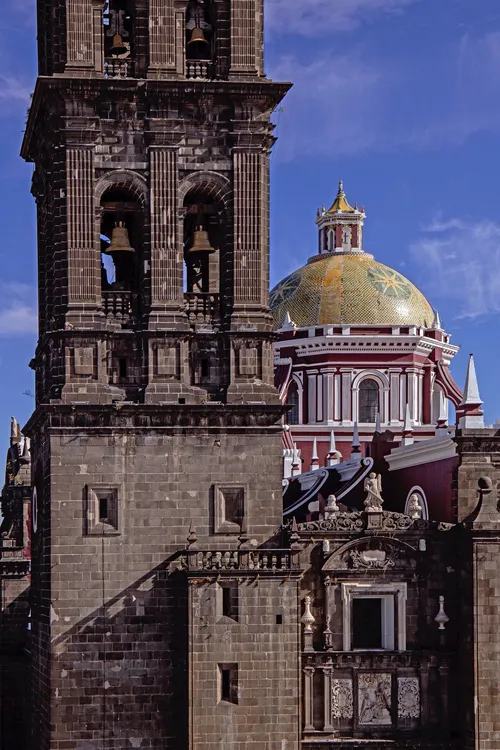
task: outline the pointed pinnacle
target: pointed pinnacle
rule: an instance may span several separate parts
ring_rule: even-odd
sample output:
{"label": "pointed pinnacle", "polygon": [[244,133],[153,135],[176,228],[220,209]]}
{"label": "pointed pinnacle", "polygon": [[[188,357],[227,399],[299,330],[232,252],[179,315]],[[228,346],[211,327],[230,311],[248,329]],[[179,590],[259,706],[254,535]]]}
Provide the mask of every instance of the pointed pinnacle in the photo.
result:
{"label": "pointed pinnacle", "polygon": [[464,393],[461,405],[481,405],[483,402],[480,397],[477,377],[473,354],[470,353],[467,371]]}

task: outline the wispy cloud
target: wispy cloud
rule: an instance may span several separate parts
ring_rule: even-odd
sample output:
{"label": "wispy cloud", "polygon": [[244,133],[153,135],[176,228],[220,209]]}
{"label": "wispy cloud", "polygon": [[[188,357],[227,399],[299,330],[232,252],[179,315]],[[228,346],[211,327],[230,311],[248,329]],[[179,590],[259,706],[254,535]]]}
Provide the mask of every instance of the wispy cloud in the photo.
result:
{"label": "wispy cloud", "polygon": [[376,123],[376,102],[382,95],[383,85],[381,73],[377,66],[367,64],[355,53],[339,56],[325,53],[310,63],[303,63],[293,56],[283,58],[273,67],[272,76],[275,80],[290,80],[295,83],[284,104],[284,113],[279,122],[279,142],[278,151],[280,160],[288,160],[301,155],[321,154],[347,153],[364,149],[372,145],[377,132]]}
{"label": "wispy cloud", "polygon": [[22,80],[15,76],[11,75],[0,74],[0,117],[7,116],[14,113],[18,114],[19,108],[28,107],[30,102],[30,89]]}
{"label": "wispy cloud", "polygon": [[296,84],[284,102],[285,112],[280,121],[279,159],[316,155],[334,158],[340,151],[344,154],[373,150],[389,152],[402,148],[423,151],[461,146],[471,135],[487,132],[500,133],[500,108],[491,92],[500,85],[500,32],[473,38],[466,35],[458,42],[450,42],[445,49],[427,50],[416,58],[385,59],[358,46],[346,54],[335,54],[321,49],[313,59],[306,62],[294,56],[283,57],[272,66],[271,75],[276,80],[291,80]]}
{"label": "wispy cloud", "polygon": [[489,220],[475,222],[462,219],[437,217],[426,229],[423,237],[413,244],[411,251],[413,259],[418,262],[422,286],[436,297],[452,302],[458,318],[472,318],[500,313],[500,223]]}
{"label": "wispy cloud", "polygon": [[13,336],[34,335],[37,331],[37,323],[36,294],[34,288],[25,284],[14,282],[2,282],[0,285],[0,336]]}
{"label": "wispy cloud", "polygon": [[357,28],[364,22],[371,20],[378,13],[395,13],[420,0],[306,0],[266,0],[267,27],[271,32],[288,33],[311,37],[324,35],[325,31],[349,31]]}

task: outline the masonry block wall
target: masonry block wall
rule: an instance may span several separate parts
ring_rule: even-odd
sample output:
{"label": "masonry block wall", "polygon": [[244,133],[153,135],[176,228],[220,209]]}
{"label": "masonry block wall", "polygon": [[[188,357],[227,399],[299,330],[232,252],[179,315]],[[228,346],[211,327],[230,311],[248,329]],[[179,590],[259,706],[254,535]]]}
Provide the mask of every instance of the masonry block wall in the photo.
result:
{"label": "masonry block wall", "polygon": [[[273,383],[272,320],[268,307],[269,269],[269,157],[274,140],[271,114],[289,87],[266,80],[263,70],[262,0],[216,0],[206,3],[171,0],[111,0],[105,9],[98,0],[39,0],[39,76],[21,153],[35,164],[33,188],[38,214],[40,337],[32,365],[36,374],[36,410],[27,428],[32,438],[36,517],[33,539],[33,702],[32,741],[37,750],[159,748],[211,747],[189,733],[188,708],[194,689],[187,677],[190,665],[185,547],[195,534],[203,548],[226,555],[244,545],[274,545],[281,520],[281,405]],[[279,701],[291,723],[276,719],[266,707],[269,693],[265,684],[253,710],[267,719],[261,733],[283,734],[283,742],[298,734],[290,715],[298,689],[298,680]],[[279,660],[284,651],[277,632],[266,647],[270,659]],[[290,634],[297,615],[291,601],[284,627]],[[190,47],[193,28],[203,35],[203,47]],[[255,662],[264,684],[270,677],[266,663]],[[219,728],[212,721],[212,739],[227,721],[221,715]],[[254,629],[258,620],[256,603],[251,614]]]}
{"label": "masonry block wall", "polygon": [[462,673],[463,677],[462,708],[465,747],[480,750],[492,750],[500,744],[500,727],[495,697],[500,689],[500,682],[497,667],[500,657],[500,646],[498,636],[500,621],[498,604],[500,592],[500,524],[499,499],[500,475],[500,439],[495,430],[468,430],[462,430],[457,440],[460,456],[456,492],[457,516],[464,524],[464,530],[461,554],[463,560],[462,579],[463,598],[461,612]]}
{"label": "masonry block wall", "polygon": [[[266,572],[249,574],[236,570],[232,576],[225,571],[219,576],[190,577],[189,596],[190,682],[193,690],[190,714],[191,748],[223,747],[238,750],[266,747],[270,750],[295,749],[299,747],[299,728],[301,717],[300,682],[300,632],[297,577],[275,573],[269,577]],[[222,596],[225,588],[236,600],[231,611],[224,615]],[[235,683],[227,692],[226,679]]]}

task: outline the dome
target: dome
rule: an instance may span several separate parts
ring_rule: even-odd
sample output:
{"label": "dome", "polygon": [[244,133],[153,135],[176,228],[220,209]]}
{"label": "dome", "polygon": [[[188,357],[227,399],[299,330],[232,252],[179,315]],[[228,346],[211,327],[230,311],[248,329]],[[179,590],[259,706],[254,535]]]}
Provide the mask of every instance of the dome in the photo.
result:
{"label": "dome", "polygon": [[271,292],[270,301],[276,328],[282,328],[287,311],[293,322],[299,327],[328,324],[407,325],[432,327],[434,313],[429,303],[419,289],[403,276],[389,267],[374,260],[373,256],[361,251],[360,253],[324,253],[310,259],[308,263],[279,282]]}

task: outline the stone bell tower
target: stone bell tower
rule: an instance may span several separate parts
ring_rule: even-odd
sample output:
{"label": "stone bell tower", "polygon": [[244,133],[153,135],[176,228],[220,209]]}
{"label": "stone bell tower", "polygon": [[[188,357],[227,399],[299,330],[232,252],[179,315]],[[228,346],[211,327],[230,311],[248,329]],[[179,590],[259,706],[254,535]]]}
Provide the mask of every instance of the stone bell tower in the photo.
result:
{"label": "stone bell tower", "polygon": [[[44,0],[38,0],[39,73],[22,149],[23,158],[34,163],[33,189],[38,211],[39,341],[32,365],[36,373],[36,409],[25,431],[32,438],[33,530],[32,622],[33,692],[32,747],[38,750],[207,747],[231,728],[245,735],[268,715],[276,747],[295,747],[297,733],[292,661],[273,677],[266,673],[266,688],[245,705],[244,626],[258,624],[271,589],[282,581],[280,614],[271,617],[264,647],[249,666],[258,671],[296,639],[296,585],[289,556],[254,588],[238,591],[256,560],[240,550],[265,545],[281,524],[280,461],[282,408],[273,385],[272,321],[268,308],[269,268],[269,154],[274,141],[270,115],[289,87],[266,79],[263,69],[263,0],[188,0]],[[209,582],[213,613],[199,614],[204,604],[187,592],[212,554],[238,569],[232,578]],[[206,639],[199,621],[212,618],[231,631],[234,645],[216,658],[207,651],[198,675],[188,654]],[[211,735],[200,735],[195,716],[200,705],[211,718]],[[286,696],[279,687],[282,678],[288,681]],[[189,534],[191,558],[184,554]]]}

